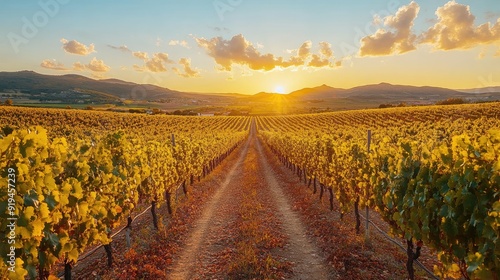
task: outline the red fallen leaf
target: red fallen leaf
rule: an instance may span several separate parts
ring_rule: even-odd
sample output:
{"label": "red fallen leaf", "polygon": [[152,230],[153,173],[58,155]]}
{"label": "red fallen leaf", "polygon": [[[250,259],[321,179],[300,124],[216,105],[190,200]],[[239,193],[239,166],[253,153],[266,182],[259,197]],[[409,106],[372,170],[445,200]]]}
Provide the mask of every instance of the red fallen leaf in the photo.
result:
{"label": "red fallen leaf", "polygon": [[423,245],[423,241],[422,240],[418,240],[417,245],[417,247],[422,247]]}

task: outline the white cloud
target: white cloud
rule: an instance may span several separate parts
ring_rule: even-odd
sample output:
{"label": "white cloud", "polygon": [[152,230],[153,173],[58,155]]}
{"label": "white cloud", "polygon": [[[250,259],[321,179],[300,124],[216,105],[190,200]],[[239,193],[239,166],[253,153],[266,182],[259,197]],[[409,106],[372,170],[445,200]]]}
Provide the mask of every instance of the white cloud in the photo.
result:
{"label": "white cloud", "polygon": [[[414,21],[418,14],[420,9],[419,5],[413,1],[409,5],[403,6],[393,15],[388,16],[383,19],[383,25],[395,31],[388,31],[383,28],[378,29],[375,34],[367,36],[361,39],[361,46],[359,52],[360,56],[377,56],[404,53],[416,49],[416,41],[417,37],[411,30],[414,24]],[[375,17],[374,22],[381,22],[380,18]]]}
{"label": "white cloud", "polygon": [[247,40],[240,34],[227,41],[221,37],[218,37],[208,40],[204,38],[195,38],[197,44],[205,50],[209,56],[211,56],[216,62],[219,65],[226,71],[230,71],[233,64],[245,65],[249,67],[253,70],[260,70],[269,71],[282,64],[282,58],[277,58],[271,54],[261,54],[254,45]]}
{"label": "white cloud", "polygon": [[169,45],[172,46],[181,46],[189,49],[190,48],[187,41],[183,40],[171,40],[170,42],[169,40]]}
{"label": "white cloud", "polygon": [[298,50],[298,55],[300,58],[305,59],[310,55],[312,46],[312,42],[310,41],[305,41]]}
{"label": "white cloud", "polygon": [[109,48],[110,46],[110,48],[124,52],[131,52],[131,51],[126,45],[118,46],[108,45]]}
{"label": "white cloud", "polygon": [[84,64],[80,62],[75,62],[73,65],[73,70],[78,71],[83,71],[87,69],[92,71],[94,72],[98,72],[102,73],[104,72],[108,72],[111,68],[105,64],[103,60],[98,60],[98,59],[94,57],[90,62],[89,64]]}
{"label": "white cloud", "polygon": [[91,45],[87,46],[75,40],[73,40],[69,41],[63,38],[59,41],[63,44],[63,48],[65,52],[73,54],[85,56],[91,53],[95,52],[94,44],[89,44]]}
{"label": "white cloud", "polygon": [[53,70],[59,70],[63,71],[68,70],[63,64],[54,60],[52,60],[46,59],[42,61],[40,65],[41,67]]}
{"label": "white cloud", "polygon": [[475,27],[475,17],[471,12],[469,6],[457,3],[454,1],[450,1],[443,6],[438,8],[436,12],[437,18],[437,22],[425,32],[421,36],[422,43],[428,43],[434,46],[435,49],[441,50],[464,49],[469,49],[481,45],[486,45],[500,42],[500,18],[497,18],[496,22],[492,25],[488,22]]}
{"label": "white cloud", "polygon": [[133,68],[138,71],[162,72],[167,72],[166,64],[169,63],[173,63],[173,61],[169,59],[169,57],[167,53],[155,53],[152,58],[149,58],[149,55],[145,52],[133,52],[134,56],[144,60],[145,64],[142,66],[134,65]]}
{"label": "white cloud", "polygon": [[[245,39],[242,34],[233,36],[230,40],[226,40],[221,37],[216,37],[211,39],[199,38],[194,38],[199,46],[204,49],[209,56],[213,58],[223,71],[231,71],[233,64],[236,65],[246,66],[252,70],[270,71],[279,67],[283,68],[305,66],[315,67],[320,64],[315,61],[309,65],[307,62],[311,56],[312,41],[306,41],[296,50],[289,51],[289,53],[296,53],[288,59],[269,53],[261,53],[255,45]],[[331,52],[331,57],[334,57],[329,44],[323,41],[320,45],[320,53],[324,56],[329,56]],[[322,64],[325,64],[323,57]],[[333,65],[329,63],[327,65]]]}
{"label": "white cloud", "polygon": [[319,55],[315,54],[313,54],[312,57],[313,58],[309,61],[308,66],[313,67],[319,68],[326,67],[333,67],[334,65],[330,63],[329,59],[324,58],[322,59]]}
{"label": "white cloud", "polygon": [[326,58],[332,58],[333,56],[333,52],[331,48],[331,44],[327,42],[321,42],[319,43],[320,47],[320,53]]}
{"label": "white cloud", "polygon": [[146,60],[149,59],[148,53],[147,52],[135,51],[137,52],[132,52],[133,56],[142,60]]}
{"label": "white cloud", "polygon": [[183,71],[182,71],[177,68],[176,67],[172,68],[179,76],[187,78],[194,77],[198,77],[200,76],[200,72],[199,70],[195,68],[193,69],[191,66],[191,60],[188,58],[181,58],[179,61],[179,63],[182,67],[183,65]]}
{"label": "white cloud", "polygon": [[86,68],[92,71],[97,72],[106,72],[110,70],[110,67],[105,64],[103,60],[99,60],[94,57],[90,62],[90,63],[86,65]]}
{"label": "white cloud", "polygon": [[73,65],[73,70],[80,71],[84,71],[86,68],[87,67],[83,64],[79,62],[75,62]]}

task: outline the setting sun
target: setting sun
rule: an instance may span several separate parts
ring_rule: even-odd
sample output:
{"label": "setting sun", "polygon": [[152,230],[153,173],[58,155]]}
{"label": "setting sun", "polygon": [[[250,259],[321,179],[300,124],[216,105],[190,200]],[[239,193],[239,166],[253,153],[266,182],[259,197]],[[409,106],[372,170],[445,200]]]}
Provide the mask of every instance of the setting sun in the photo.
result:
{"label": "setting sun", "polygon": [[282,86],[278,85],[277,87],[276,85],[274,92],[275,90],[275,93],[283,94],[287,93],[285,92],[285,88]]}

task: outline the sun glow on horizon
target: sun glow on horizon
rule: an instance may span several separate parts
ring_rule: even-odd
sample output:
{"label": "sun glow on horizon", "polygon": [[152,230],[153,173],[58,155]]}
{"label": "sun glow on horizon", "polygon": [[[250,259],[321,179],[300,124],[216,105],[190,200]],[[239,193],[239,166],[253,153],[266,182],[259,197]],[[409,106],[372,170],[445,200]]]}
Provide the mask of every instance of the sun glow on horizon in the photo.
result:
{"label": "sun glow on horizon", "polygon": [[285,88],[283,86],[279,85],[277,85],[274,90],[276,92],[274,93],[284,94],[286,93]]}

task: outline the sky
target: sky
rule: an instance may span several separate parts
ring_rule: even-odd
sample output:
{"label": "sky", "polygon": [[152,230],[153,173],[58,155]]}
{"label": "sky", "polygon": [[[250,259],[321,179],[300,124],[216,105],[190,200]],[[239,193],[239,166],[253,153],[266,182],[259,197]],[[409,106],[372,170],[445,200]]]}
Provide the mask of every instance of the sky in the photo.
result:
{"label": "sky", "polygon": [[137,83],[153,84],[176,90],[190,92],[226,92],[252,94],[263,91],[286,93],[303,88],[323,85],[344,88],[384,82],[420,86],[436,86],[457,89],[500,86],[500,0],[462,0],[452,1],[430,0],[370,0],[348,1],[326,0],[177,0],[110,1],[94,0],[81,1],[73,0],[0,0],[0,71],[29,70],[52,75],[77,74],[96,79],[114,78]]}

